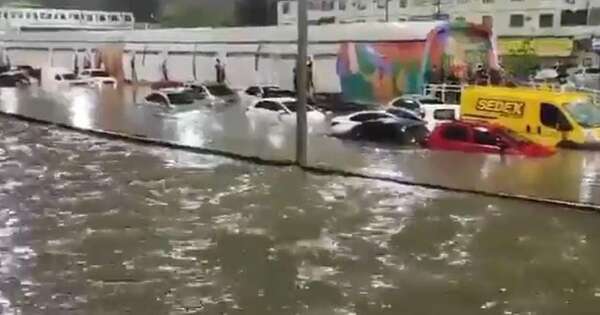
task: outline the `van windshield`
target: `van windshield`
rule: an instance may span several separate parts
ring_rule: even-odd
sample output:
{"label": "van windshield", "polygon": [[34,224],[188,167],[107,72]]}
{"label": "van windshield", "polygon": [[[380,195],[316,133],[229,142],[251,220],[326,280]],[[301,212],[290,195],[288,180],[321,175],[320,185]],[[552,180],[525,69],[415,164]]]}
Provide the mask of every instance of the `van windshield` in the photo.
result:
{"label": "van windshield", "polygon": [[593,128],[600,127],[600,105],[589,102],[575,102],[566,105],[565,107],[574,120],[584,128]]}

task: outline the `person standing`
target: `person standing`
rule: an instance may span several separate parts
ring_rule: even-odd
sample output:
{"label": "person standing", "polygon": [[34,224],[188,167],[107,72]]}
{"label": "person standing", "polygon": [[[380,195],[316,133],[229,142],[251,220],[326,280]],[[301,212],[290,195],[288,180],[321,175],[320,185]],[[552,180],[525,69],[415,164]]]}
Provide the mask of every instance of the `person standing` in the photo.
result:
{"label": "person standing", "polygon": [[310,96],[311,95],[314,93],[314,83],[313,78],[314,80],[313,73],[313,62],[311,57],[309,55],[307,62],[307,92]]}
{"label": "person standing", "polygon": [[225,83],[226,78],[225,65],[220,62],[222,61],[218,58],[217,57],[215,66],[216,80],[219,83]]}

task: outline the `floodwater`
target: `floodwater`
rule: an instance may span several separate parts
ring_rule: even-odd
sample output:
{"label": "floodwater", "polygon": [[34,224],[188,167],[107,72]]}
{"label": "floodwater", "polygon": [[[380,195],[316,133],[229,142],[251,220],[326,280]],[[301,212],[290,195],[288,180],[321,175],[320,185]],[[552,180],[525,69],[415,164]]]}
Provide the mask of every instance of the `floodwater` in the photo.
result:
{"label": "floodwater", "polygon": [[[600,216],[572,209],[412,187],[379,181],[307,174],[294,167],[262,166],[221,157],[105,139],[0,117],[0,267],[0,314],[457,314],[595,314],[600,307]],[[596,153],[566,151],[550,159],[534,160],[458,154],[344,142],[316,133],[310,136],[311,164],[494,191],[514,191],[541,196],[597,203],[600,167]],[[292,159],[293,133],[278,126],[260,126],[246,120],[242,110],[200,111],[190,114],[166,115],[121,101],[127,94],[100,97],[78,92],[61,100],[35,91],[1,90],[1,109],[86,127],[121,131],[265,158]]]}

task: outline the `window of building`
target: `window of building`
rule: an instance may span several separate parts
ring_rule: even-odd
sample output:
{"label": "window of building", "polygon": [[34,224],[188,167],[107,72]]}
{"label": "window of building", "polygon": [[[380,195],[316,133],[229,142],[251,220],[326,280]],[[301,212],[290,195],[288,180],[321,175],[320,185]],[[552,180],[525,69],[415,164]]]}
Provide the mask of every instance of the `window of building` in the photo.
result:
{"label": "window of building", "polygon": [[595,26],[600,25],[600,7],[593,7],[595,8],[591,8],[589,14],[589,22],[588,20],[589,25],[593,25]]}
{"label": "window of building", "polygon": [[459,16],[455,18],[455,21],[465,22],[466,20],[466,18],[461,16]]}
{"label": "window of building", "polygon": [[111,15],[110,18],[111,21],[114,22],[118,22],[120,20],[119,17],[120,16],[115,15]]}
{"label": "window of building", "polygon": [[124,18],[125,21],[128,22],[132,22],[133,20],[131,16],[129,15],[125,15]]}
{"label": "window of building", "polygon": [[553,23],[554,15],[552,14],[540,14],[539,21],[539,27],[542,28],[548,28],[553,27]]}
{"label": "window of building", "polygon": [[25,15],[26,20],[27,19],[31,19],[31,13],[27,12]]}
{"label": "window of building", "polygon": [[93,20],[93,15],[89,14],[87,16],[86,14],[86,19],[88,22],[92,22]]}
{"label": "window of building", "polygon": [[322,11],[330,11],[334,10],[334,1],[330,0],[326,1],[323,1],[322,4]]}
{"label": "window of building", "polygon": [[576,26],[587,25],[588,10],[577,10],[573,11],[569,10],[563,10],[561,13],[561,26]]}
{"label": "window of building", "polygon": [[38,19],[38,15],[35,11],[33,14],[33,17],[36,21]]}
{"label": "window of building", "polygon": [[69,18],[75,20],[79,20],[79,14],[71,14],[70,13]]}
{"label": "window of building", "polygon": [[469,135],[468,130],[466,127],[460,126],[448,126],[442,131],[442,135],[445,139],[453,141],[468,142],[469,140]]}
{"label": "window of building", "polygon": [[523,27],[524,25],[524,15],[520,14],[513,14],[511,15],[510,16],[510,27]]}
{"label": "window of building", "polygon": [[4,16],[5,19],[8,19],[8,15],[9,17],[8,12],[4,12],[3,16]]}
{"label": "window of building", "polygon": [[484,15],[483,17],[482,15],[482,24],[488,26],[493,27],[493,17],[488,15]]}
{"label": "window of building", "polygon": [[282,6],[282,10],[283,14],[287,14],[286,15],[290,13],[290,4],[287,0],[286,2],[283,2]]}
{"label": "window of building", "polygon": [[386,7],[388,0],[377,0],[377,7],[380,9],[384,9]]}
{"label": "window of building", "polygon": [[338,3],[338,9],[342,11],[346,10],[347,2],[347,0],[339,0]]}
{"label": "window of building", "polygon": [[482,3],[485,4],[489,4],[494,3],[494,0],[482,0]]}
{"label": "window of building", "polygon": [[19,19],[23,19],[24,15],[22,12],[18,12],[17,14],[17,18]]}
{"label": "window of building", "polygon": [[106,16],[104,15],[99,15],[99,21],[101,22],[105,22],[106,20]]}
{"label": "window of building", "polygon": [[407,6],[407,4],[408,0],[399,0],[399,7],[402,8],[406,8]]}

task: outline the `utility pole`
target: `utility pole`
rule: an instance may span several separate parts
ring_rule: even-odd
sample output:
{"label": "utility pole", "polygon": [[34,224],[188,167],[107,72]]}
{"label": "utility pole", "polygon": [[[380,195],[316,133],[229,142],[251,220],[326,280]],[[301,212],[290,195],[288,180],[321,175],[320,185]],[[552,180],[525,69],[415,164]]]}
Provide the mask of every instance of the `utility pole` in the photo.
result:
{"label": "utility pole", "polygon": [[306,107],[307,101],[307,56],[308,34],[307,0],[298,0],[298,33],[296,71],[297,79],[297,109],[296,114],[297,118],[296,141],[296,161],[299,166],[307,166],[307,111]]}
{"label": "utility pole", "polygon": [[434,4],[435,8],[434,7],[435,12],[435,16],[434,14],[435,20],[441,20],[441,0],[434,0]]}
{"label": "utility pole", "polygon": [[389,22],[389,6],[390,0],[386,0],[385,5],[385,21],[388,22]]}

